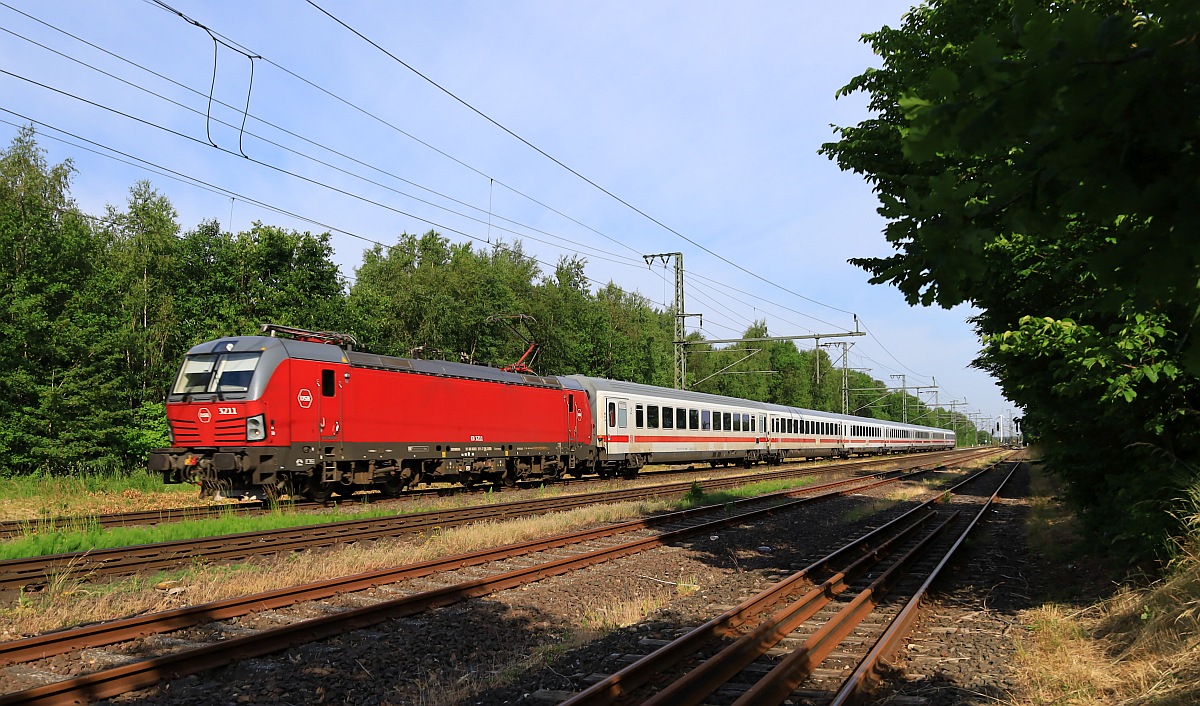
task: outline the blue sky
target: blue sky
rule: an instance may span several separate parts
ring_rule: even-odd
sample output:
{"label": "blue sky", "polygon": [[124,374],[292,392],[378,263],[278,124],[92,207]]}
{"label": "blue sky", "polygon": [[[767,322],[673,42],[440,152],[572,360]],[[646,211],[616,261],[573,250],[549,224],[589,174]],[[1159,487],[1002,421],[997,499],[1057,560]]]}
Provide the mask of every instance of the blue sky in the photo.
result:
{"label": "blue sky", "polygon": [[[868,117],[863,95],[835,99],[836,89],[877,61],[859,36],[899,21],[911,4],[894,0],[815,2],[468,2],[414,3],[317,1],[323,8],[508,129],[662,224],[657,224],[541,155],[301,0],[254,2],[162,0],[206,28],[196,27],[150,0],[95,2],[0,0],[0,69],[0,93],[0,139],[10,142],[19,114],[218,187],[218,192],[149,172],[53,139],[65,135],[39,125],[40,140],[54,163],[70,157],[79,171],[71,193],[86,212],[100,214],[107,204],[122,205],[133,182],[146,178],[173,201],[185,230],[209,218],[237,231],[257,220],[300,230],[332,230],[337,262],[350,279],[368,241],[393,242],[399,233],[438,229],[453,240],[516,240],[550,269],[562,254],[582,253],[591,280],[616,283],[669,306],[672,272],[643,265],[641,253],[683,252],[688,312],[702,312],[708,338],[735,338],[754,319],[765,319],[774,336],[853,330],[853,311],[873,335],[852,339],[851,364],[883,380],[902,372],[910,385],[939,383],[941,401],[962,400],[991,418],[1011,409],[989,376],[968,367],[979,347],[967,309],[909,308],[894,288],[873,285],[847,258],[889,254],[870,186],[815,152],[833,136],[830,124],[849,125]],[[214,43],[205,28],[240,48],[219,44],[214,82]],[[129,114],[139,122],[29,81]],[[760,281],[704,250],[762,276]]]}

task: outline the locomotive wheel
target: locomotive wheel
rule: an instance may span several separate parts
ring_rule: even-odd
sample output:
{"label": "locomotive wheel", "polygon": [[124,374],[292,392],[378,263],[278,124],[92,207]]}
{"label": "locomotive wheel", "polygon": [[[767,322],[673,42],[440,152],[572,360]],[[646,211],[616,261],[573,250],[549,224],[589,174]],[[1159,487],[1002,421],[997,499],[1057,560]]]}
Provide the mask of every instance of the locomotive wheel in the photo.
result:
{"label": "locomotive wheel", "polygon": [[406,486],[406,480],[397,475],[393,474],[386,477],[376,484],[384,496],[391,498],[395,498],[400,496]]}
{"label": "locomotive wheel", "polygon": [[334,484],[322,482],[313,477],[304,492],[304,496],[313,502],[326,503],[330,500],[335,490]]}

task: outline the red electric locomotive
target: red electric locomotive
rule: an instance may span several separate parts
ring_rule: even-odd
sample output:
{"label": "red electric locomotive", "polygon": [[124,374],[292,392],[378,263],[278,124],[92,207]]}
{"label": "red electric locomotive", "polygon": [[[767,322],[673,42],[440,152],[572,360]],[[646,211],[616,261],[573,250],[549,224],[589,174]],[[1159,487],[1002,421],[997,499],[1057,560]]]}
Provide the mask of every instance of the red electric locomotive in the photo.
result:
{"label": "red electric locomotive", "polygon": [[151,452],[149,464],[169,482],[198,481],[205,496],[252,497],[299,491],[316,500],[372,486],[391,496],[418,482],[504,483],[583,472],[595,462],[592,415],[583,385],[569,378],[543,377],[466,364],[396,358],[355,351],[349,336],[264,325],[264,336],[230,337],[198,345],[188,352],[166,403],[172,447]]}

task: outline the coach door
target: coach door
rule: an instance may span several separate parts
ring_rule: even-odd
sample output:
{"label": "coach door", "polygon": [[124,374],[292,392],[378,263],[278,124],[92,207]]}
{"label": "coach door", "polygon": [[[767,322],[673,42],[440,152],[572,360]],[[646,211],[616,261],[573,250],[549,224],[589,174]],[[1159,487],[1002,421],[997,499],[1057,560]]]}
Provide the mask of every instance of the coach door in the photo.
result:
{"label": "coach door", "polygon": [[630,440],[628,424],[628,401],[625,399],[608,397],[606,401],[605,414],[605,435],[609,452],[623,453],[627,450]]}
{"label": "coach door", "polygon": [[318,425],[323,455],[327,457],[340,458],[342,454],[343,431],[342,426],[344,391],[337,375],[337,371],[332,369],[322,369],[318,396]]}

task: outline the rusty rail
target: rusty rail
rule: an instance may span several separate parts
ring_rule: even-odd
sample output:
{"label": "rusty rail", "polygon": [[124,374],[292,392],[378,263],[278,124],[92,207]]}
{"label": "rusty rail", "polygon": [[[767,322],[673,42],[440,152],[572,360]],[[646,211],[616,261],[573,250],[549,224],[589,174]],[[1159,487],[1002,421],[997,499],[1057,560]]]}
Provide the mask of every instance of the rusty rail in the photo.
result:
{"label": "rusty rail", "polygon": [[[457,584],[274,629],[107,670],[32,689],[0,696],[0,706],[66,704],[106,698],[151,685],[163,679],[196,673],[312,641],[319,640],[439,606],[509,588],[667,544],[672,541],[761,518],[836,495],[844,495],[906,478],[923,471],[904,473],[891,471],[864,478],[843,480],[821,486],[783,491],[759,498],[736,501],[735,506],[773,497],[783,503],[717,519],[602,549],[590,551],[489,577]],[[590,539],[601,533],[616,533],[618,526],[636,530],[649,523],[675,522],[725,509],[726,505],[689,510],[575,534]],[[493,550],[493,560],[569,544],[565,536]],[[465,555],[442,560],[453,568],[469,565]],[[823,495],[786,500],[792,496],[813,492],[821,487],[832,491]],[[361,576],[370,585],[386,582],[379,577]],[[253,602],[261,597],[246,598]]]}
{"label": "rusty rail", "polygon": [[[887,557],[889,552],[933,518],[935,503],[999,465],[994,464],[865,536],[849,544],[648,655],[628,665],[564,702],[564,706],[603,706],[629,697],[634,691],[661,677],[662,672],[678,665],[721,637],[736,637],[734,642],[644,702],[648,705],[698,704],[798,627]],[[736,702],[743,705],[781,702],[830,653],[902,576],[903,571],[919,559],[938,535],[946,530],[957,514],[957,510],[913,546],[806,641],[802,647],[794,651]],[[831,576],[740,637],[736,629],[800,591],[815,574],[832,570]],[[986,509],[986,505],[964,531],[935,570],[940,569]],[[832,568],[839,562],[847,562],[842,569]],[[1001,488],[1012,472],[999,483]]]}
{"label": "rusty rail", "polygon": [[[492,519],[506,519],[596,504],[682,495],[697,483],[707,492],[746,484],[747,475],[724,478],[678,482],[656,486],[629,488],[599,493],[520,501],[356,520],[266,531],[257,531],[192,540],[184,540],[0,561],[0,590],[29,589],[44,585],[53,577],[83,579],[105,576],[117,576],[175,567],[197,561],[212,562],[239,560],[250,556],[284,552],[343,543],[397,536],[433,527],[445,527]],[[753,476],[755,481],[852,471],[881,462],[878,458],[824,469],[788,469]],[[936,457],[921,459],[931,463]]]}

